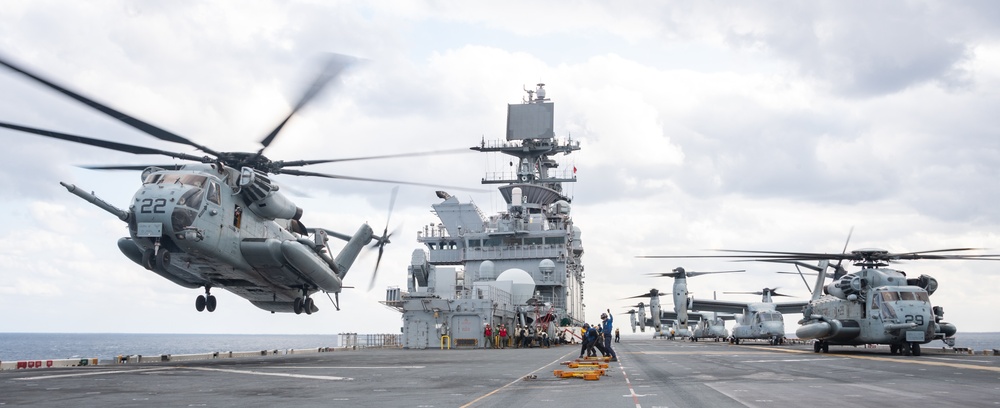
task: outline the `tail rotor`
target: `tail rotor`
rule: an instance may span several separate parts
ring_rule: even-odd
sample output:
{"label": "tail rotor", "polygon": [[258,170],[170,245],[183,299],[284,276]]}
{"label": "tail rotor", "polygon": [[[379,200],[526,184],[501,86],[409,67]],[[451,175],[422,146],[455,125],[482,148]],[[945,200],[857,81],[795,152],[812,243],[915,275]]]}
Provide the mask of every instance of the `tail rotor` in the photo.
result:
{"label": "tail rotor", "polygon": [[378,249],[378,254],[375,266],[368,289],[370,291],[374,286],[381,259],[384,252],[385,245],[391,241],[389,239],[393,233],[388,232],[389,223],[394,205],[398,192],[399,187],[397,186],[392,189],[387,219],[382,235],[374,238],[376,242],[373,247]]}

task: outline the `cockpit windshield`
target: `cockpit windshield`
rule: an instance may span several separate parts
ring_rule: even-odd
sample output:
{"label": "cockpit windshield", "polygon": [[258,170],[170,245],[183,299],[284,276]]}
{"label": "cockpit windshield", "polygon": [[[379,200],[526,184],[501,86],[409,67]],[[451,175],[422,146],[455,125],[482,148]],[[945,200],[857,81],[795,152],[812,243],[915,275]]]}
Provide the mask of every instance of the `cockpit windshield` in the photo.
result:
{"label": "cockpit windshield", "polygon": [[782,320],[781,315],[777,313],[765,312],[767,313],[762,313],[761,312],[760,317],[762,321],[777,321]]}
{"label": "cockpit windshield", "polygon": [[178,201],[178,204],[192,208],[197,209],[201,206],[203,200],[204,194],[204,190],[200,188],[193,188],[183,194]]}
{"label": "cockpit windshield", "polygon": [[205,176],[193,174],[175,173],[155,173],[146,177],[144,184],[178,184],[203,188],[208,178]]}

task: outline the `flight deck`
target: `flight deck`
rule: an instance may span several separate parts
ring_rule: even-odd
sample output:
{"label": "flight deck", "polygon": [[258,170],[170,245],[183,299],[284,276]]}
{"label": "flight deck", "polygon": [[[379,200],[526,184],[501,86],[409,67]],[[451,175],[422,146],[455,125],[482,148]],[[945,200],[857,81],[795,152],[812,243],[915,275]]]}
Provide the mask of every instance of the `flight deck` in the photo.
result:
{"label": "flight deck", "polygon": [[963,354],[927,347],[922,357],[890,355],[888,348],[832,347],[829,353],[814,353],[810,346],[720,343],[626,337],[615,345],[620,361],[610,363],[604,375],[595,380],[555,377],[554,370],[571,370],[565,363],[579,357],[579,345],[523,349],[462,349],[442,350],[368,349],[311,354],[157,363],[101,365],[82,367],[0,371],[0,406],[93,406],[116,407],[139,406],[260,407],[283,406],[428,407],[596,406],[607,407],[730,407],[874,406],[887,407],[938,406],[1000,406],[1000,357]]}

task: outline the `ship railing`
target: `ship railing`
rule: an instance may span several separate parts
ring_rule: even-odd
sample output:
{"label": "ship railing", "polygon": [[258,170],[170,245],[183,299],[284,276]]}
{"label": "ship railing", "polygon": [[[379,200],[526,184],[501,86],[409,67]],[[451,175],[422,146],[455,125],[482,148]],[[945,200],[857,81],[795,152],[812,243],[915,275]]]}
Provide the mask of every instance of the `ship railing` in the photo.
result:
{"label": "ship railing", "polygon": [[[483,181],[493,182],[500,181],[515,181],[519,180],[519,175],[515,172],[488,172],[483,176]],[[549,170],[545,178],[537,178],[536,180],[540,182],[544,182],[549,179],[562,180],[576,180],[576,175],[570,170],[559,171]]]}
{"label": "ship railing", "polygon": [[340,348],[345,349],[352,350],[368,348],[398,348],[402,347],[402,341],[401,334],[369,334],[347,333],[338,333]]}
{"label": "ship railing", "polygon": [[495,247],[487,246],[482,247],[466,248],[464,256],[465,260],[509,259],[526,258],[548,258],[557,259],[561,257],[565,257],[565,246],[557,244],[544,244],[540,245],[526,245]]}

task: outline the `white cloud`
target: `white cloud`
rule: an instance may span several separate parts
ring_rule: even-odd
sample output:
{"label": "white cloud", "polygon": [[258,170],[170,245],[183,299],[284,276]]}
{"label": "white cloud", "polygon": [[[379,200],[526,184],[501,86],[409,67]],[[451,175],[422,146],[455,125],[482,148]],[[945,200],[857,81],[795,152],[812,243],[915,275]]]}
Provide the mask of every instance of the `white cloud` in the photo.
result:
{"label": "white cloud", "polygon": [[[584,233],[589,312],[626,305],[622,298],[671,284],[641,274],[683,265],[702,270],[731,269],[719,261],[661,262],[634,259],[633,255],[724,248],[840,252],[849,229],[856,227],[850,248],[873,246],[902,251],[969,246],[1000,249],[996,235],[1000,146],[993,127],[1000,58],[995,6],[914,2],[891,6],[832,2],[738,6],[727,3],[606,5],[601,3],[476,5],[462,2],[315,2],[228,4],[133,2],[64,3],[13,1],[0,10],[0,53],[11,59],[122,110],[215,149],[249,152],[291,107],[321,51],[342,52],[365,59],[291,122],[267,153],[273,159],[349,157],[463,147],[502,137],[506,104],[520,102],[523,87],[544,81],[556,105],[556,135],[582,141],[583,151],[560,159],[561,169],[578,168],[579,183],[566,187],[574,197],[574,218]],[[398,332],[400,315],[378,304],[386,285],[403,286],[415,231],[432,220],[433,189],[403,187],[391,224],[402,226],[386,253],[375,290],[364,292],[375,260],[371,254],[359,261],[347,281],[360,288],[343,293],[340,313],[322,302],[323,312],[310,317],[269,314],[222,290],[216,314],[196,314],[191,303],[200,290],[186,290],[142,269],[121,255],[114,242],[126,233],[120,221],[68,193],[57,182],[71,182],[124,209],[138,185],[136,175],[78,170],[73,165],[172,162],[152,156],[135,156],[0,130],[6,146],[0,162],[0,188],[17,198],[0,203],[4,232],[0,237],[1,309],[10,310],[31,303],[33,314],[0,321],[0,331],[164,331],[164,326],[180,332]],[[195,149],[156,140],[0,69],[0,121],[188,153]],[[363,221],[382,229],[389,185],[278,176],[314,225],[352,232]],[[908,272],[934,274],[943,285],[934,298],[961,331],[998,331],[1000,323],[988,307],[988,285],[1000,278],[988,262],[906,263]],[[339,163],[307,169],[330,173],[476,187],[482,172],[505,170],[505,157],[464,154],[431,158]],[[778,286],[805,297],[799,277],[773,274],[772,265],[745,264],[749,272],[736,277],[702,277],[689,283],[695,294]],[[497,194],[452,192],[492,213],[500,208]]]}

